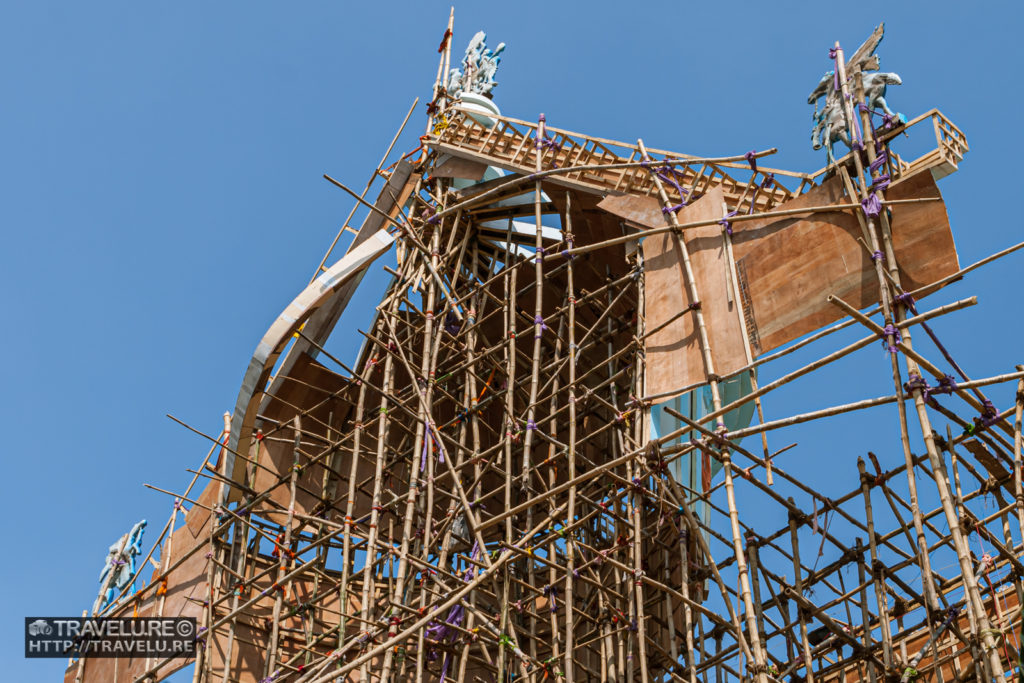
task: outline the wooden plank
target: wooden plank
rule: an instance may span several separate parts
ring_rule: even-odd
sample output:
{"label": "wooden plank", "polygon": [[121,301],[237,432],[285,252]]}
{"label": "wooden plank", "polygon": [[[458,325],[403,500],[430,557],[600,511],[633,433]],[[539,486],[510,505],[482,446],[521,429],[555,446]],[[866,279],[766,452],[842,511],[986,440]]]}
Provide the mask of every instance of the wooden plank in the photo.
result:
{"label": "wooden plank", "polygon": [[[775,219],[757,220],[734,224],[733,244],[741,290],[748,315],[748,332],[752,353],[760,354],[838,319],[842,314],[824,300],[828,294],[835,294],[860,309],[869,305],[876,299],[877,284],[869,255],[856,239],[862,234],[856,217],[850,212],[832,211]],[[841,180],[836,177],[777,208],[784,210],[844,202]]]}
{"label": "wooden plank", "polygon": [[[729,302],[728,263],[720,226],[714,225],[685,231],[684,237],[699,295],[716,372],[722,374],[737,370],[747,363],[742,341],[742,329],[736,302]],[[663,394],[707,379],[694,314],[686,313],[645,339],[646,370],[645,391],[648,395]],[[686,285],[680,249],[673,233],[662,233],[645,238],[642,245],[645,267],[645,319],[647,329],[655,329],[692,304]],[[723,197],[721,188],[716,187],[694,203],[679,211],[679,222],[707,220],[720,216]]]}
{"label": "wooden plank", "polygon": [[481,180],[484,176],[487,166],[478,162],[452,156],[450,156],[437,164],[433,170],[432,175],[439,178],[457,178],[475,180]]}
{"label": "wooden plank", "polygon": [[[759,355],[843,317],[839,310],[826,302],[826,295],[833,294],[861,309],[878,302],[878,285],[870,255],[860,241],[861,231],[853,211],[819,211],[812,215],[750,221],[734,224],[734,250],[753,352]],[[955,273],[959,267],[944,203],[930,173],[921,173],[890,189],[888,199],[937,198],[941,200],[892,206],[893,246],[904,288],[910,290]],[[779,206],[780,210],[847,202],[839,178],[834,178]]]}
{"label": "wooden plank", "polygon": [[661,205],[658,199],[649,196],[634,194],[607,196],[598,203],[598,207],[621,218],[626,221],[639,227],[653,229],[665,226],[665,218],[661,211]]}

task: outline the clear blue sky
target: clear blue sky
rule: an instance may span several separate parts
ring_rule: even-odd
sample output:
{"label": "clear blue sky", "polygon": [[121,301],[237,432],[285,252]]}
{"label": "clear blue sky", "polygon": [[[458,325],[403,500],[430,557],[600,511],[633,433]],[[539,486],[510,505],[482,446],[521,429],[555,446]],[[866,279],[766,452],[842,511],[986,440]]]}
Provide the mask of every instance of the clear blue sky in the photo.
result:
{"label": "clear blue sky", "polygon": [[[167,497],[143,488],[141,482],[179,491],[209,446],[163,416],[168,412],[212,434],[232,407],[248,357],[271,321],[305,284],[350,207],[349,198],[320,178],[325,172],[353,186],[363,185],[415,96],[428,97],[449,5],[442,2],[54,3],[7,2],[0,12],[0,232],[0,289],[3,299],[0,417],[5,423],[3,507],[1,658],[4,681],[59,680],[64,661],[22,660],[24,615],[75,615],[91,603],[107,546],[140,518],[148,518],[151,543],[171,511]],[[1019,5],[948,3],[591,3],[463,3],[456,8],[456,55],[476,29],[508,44],[494,96],[507,115],[530,119],[545,111],[549,125],[696,154],[724,155],[777,146],[771,166],[810,171],[823,166],[823,154],[810,150],[808,93],[828,66],[827,49],[836,38],[853,50],[882,19],[888,23],[881,68],[901,73],[905,85],[890,88],[889,103],[910,117],[937,106],[966,132],[972,148],[960,171],[942,183],[963,264],[1024,238],[1016,208],[1022,138]],[[1024,359],[1019,294],[1024,257],[1017,254],[935,297],[936,304],[978,293],[981,304],[935,326],[974,377],[1006,372]],[[765,402],[769,418],[891,391],[884,354],[874,347],[816,378]],[[836,475],[855,485],[855,456],[891,443],[893,422],[860,434],[867,443],[842,452],[828,451],[826,437],[844,436],[857,422],[839,419],[773,438],[802,443],[785,462],[811,479]],[[424,124],[420,107],[400,148],[409,150]],[[334,346],[349,358],[359,340],[349,331]],[[1011,394],[992,391],[1002,409]],[[781,512],[763,531],[785,523]]]}

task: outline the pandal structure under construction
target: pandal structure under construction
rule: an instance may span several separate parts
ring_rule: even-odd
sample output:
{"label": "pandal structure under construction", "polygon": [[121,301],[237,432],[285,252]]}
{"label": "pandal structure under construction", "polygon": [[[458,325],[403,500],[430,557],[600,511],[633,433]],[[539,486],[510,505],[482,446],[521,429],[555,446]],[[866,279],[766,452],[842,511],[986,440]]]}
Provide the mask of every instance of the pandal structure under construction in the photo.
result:
{"label": "pandal structure under construction", "polygon": [[[112,546],[94,615],[191,616],[199,621],[196,658],[74,659],[64,680],[88,683],[159,681],[188,665],[201,683],[320,683],[339,680],[586,681],[1005,681],[1018,669],[1024,511],[1020,472],[1024,368],[980,380],[968,378],[926,322],[975,304],[974,297],[927,309],[920,300],[1023,243],[962,269],[936,180],[955,171],[968,147],[963,133],[936,109],[909,120],[891,110],[883,96],[900,77],[877,70],[882,26],[852,55],[831,48],[833,66],[813,92],[815,146],[828,149],[828,166],[812,175],[765,167],[767,151],[704,159],[585,135],[502,116],[490,97],[503,46],[488,50],[482,32],[473,37],[459,68],[451,68],[450,18],[421,146],[386,167],[393,144],[361,194],[330,178],[357,202],[312,280],[268,329],[248,365],[236,407],[183,494],[149,555],[141,559],[141,526]],[[770,431],[884,405],[872,418],[898,427],[899,442],[860,457],[843,448],[827,456],[838,474],[818,491],[781,467],[766,438]],[[892,378],[891,394],[767,421],[762,408],[772,391],[864,348],[862,366],[884,363]],[[347,365],[322,348],[371,263],[394,248],[397,264],[356,359]],[[800,368],[771,378],[771,362],[843,328],[862,329],[863,337]],[[932,151],[910,161],[896,150],[904,133],[935,139]],[[1016,402],[1001,409],[986,398],[986,387],[1016,381]],[[328,266],[346,231],[352,234],[343,258]],[[156,569],[147,583],[135,576],[151,558]],[[385,180],[374,201],[365,198],[377,176]],[[852,151],[836,159],[830,151],[838,140]]]}

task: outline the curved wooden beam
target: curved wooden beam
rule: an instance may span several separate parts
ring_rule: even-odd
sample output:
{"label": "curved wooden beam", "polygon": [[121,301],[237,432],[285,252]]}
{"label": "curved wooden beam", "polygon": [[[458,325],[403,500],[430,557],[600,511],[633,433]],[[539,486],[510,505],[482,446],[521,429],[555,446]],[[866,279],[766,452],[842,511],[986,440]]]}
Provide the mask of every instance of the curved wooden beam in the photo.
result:
{"label": "curved wooden beam", "polygon": [[[379,230],[370,237],[347,253],[344,257],[318,277],[299,294],[274,321],[256,348],[245,373],[231,420],[231,429],[223,472],[234,481],[241,483],[245,472],[244,461],[235,458],[234,452],[248,454],[262,396],[279,357],[298,329],[342,286],[361,273],[377,258],[389,249],[395,239],[385,230]],[[227,500],[234,501],[239,499],[239,489],[232,486]]]}

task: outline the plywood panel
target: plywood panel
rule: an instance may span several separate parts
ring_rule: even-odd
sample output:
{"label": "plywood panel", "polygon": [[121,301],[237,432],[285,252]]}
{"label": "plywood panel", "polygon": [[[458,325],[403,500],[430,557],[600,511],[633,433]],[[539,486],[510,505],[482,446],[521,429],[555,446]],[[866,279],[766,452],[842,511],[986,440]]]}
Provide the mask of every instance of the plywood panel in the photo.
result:
{"label": "plywood panel", "polygon": [[[953,274],[959,270],[959,263],[944,201],[936,201],[892,206],[893,247],[900,267],[901,282],[905,290],[909,291]],[[931,173],[920,173],[892,187],[886,194],[890,200],[925,198],[941,198],[941,194]]]}
{"label": "plywood panel", "polygon": [[[825,301],[830,293],[861,309],[879,301],[877,278],[856,213],[851,210],[836,210],[735,222],[733,239],[740,294],[752,354],[759,355],[842,318],[841,310]],[[911,290],[955,273],[959,266],[944,204],[931,174],[920,174],[890,189],[890,200],[938,198],[932,201],[892,206],[891,219],[893,244],[904,289]],[[694,271],[717,374],[727,374],[746,364],[736,303],[729,301],[729,270],[719,225],[684,229],[683,233]],[[686,314],[646,340],[648,371],[646,393],[652,396],[704,380],[705,373],[693,315]],[[691,303],[685,287],[681,256],[672,233],[653,235],[643,240],[647,287],[646,301],[647,329],[654,329]],[[612,214],[641,226],[657,227],[656,218],[664,225],[664,218],[651,197],[619,196],[604,198],[598,205]],[[786,210],[851,203],[838,176],[777,208]],[[714,220],[721,214],[721,192],[717,188],[678,213],[680,223]]]}
{"label": "plywood panel", "polygon": [[610,195],[598,202],[597,207],[638,226],[646,228],[657,228],[665,226],[665,218],[661,211],[661,204],[656,198],[643,195],[629,194],[625,195]]}
{"label": "plywood panel", "polygon": [[[879,301],[877,280],[869,253],[860,241],[862,232],[855,214],[849,211],[820,211],[807,215],[736,223],[734,235],[734,252],[747,315],[751,346],[755,354],[764,353],[841,318],[840,310],[825,300],[830,293],[861,309]],[[892,188],[888,199],[937,198],[941,201],[893,206],[892,215],[893,246],[904,287],[909,290],[945,277],[959,269],[952,236],[941,195],[930,174],[921,174]],[[783,210],[850,202],[844,195],[840,178],[834,178],[777,208]]]}
{"label": "plywood panel", "polygon": [[[747,364],[737,301],[730,301],[729,264],[720,225],[685,230],[683,237],[688,251],[711,347],[715,373],[720,374],[731,372]],[[695,314],[689,311],[645,339],[646,367],[645,394],[652,395],[665,393],[707,380]],[[645,265],[645,327],[653,331],[692,304],[684,273],[681,248],[675,233],[662,233],[645,238],[642,245]],[[720,188],[716,188],[680,211],[678,217],[680,223],[713,219],[721,216],[723,196]]]}
{"label": "plywood panel", "polygon": [[[835,294],[859,309],[877,300],[877,286],[869,254],[857,239],[863,235],[854,213],[839,211],[819,211],[811,215],[749,221],[734,224],[734,253],[746,307],[753,322],[748,328],[752,352],[762,353],[838,319],[840,310],[825,301],[827,294]],[[787,210],[843,203],[842,181],[836,177],[779,207]]]}

